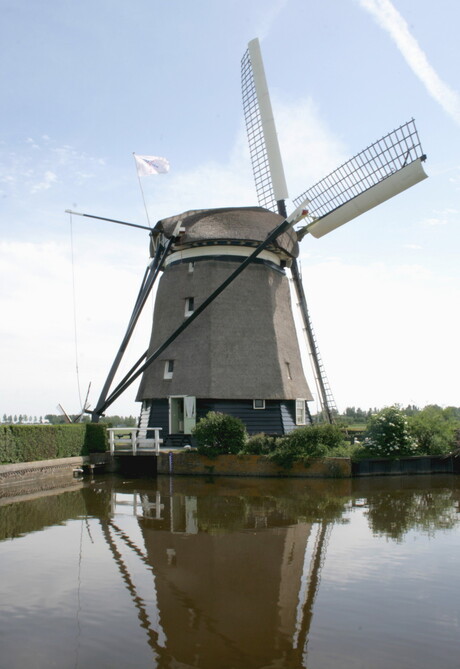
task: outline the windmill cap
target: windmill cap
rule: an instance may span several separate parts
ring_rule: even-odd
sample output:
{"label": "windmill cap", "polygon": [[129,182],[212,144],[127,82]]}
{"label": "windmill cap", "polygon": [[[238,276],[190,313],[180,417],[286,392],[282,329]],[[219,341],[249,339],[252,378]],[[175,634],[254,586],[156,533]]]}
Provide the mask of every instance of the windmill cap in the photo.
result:
{"label": "windmill cap", "polygon": [[[158,221],[154,229],[154,235],[164,234],[168,238],[172,237],[179,222],[180,224],[180,239],[177,245],[182,246],[192,246],[206,243],[224,243],[255,246],[264,241],[269,233],[283,220],[281,216],[261,207],[244,207],[240,208],[224,208],[188,211],[181,214]],[[294,257],[298,256],[299,251],[296,233],[290,229],[277,238],[273,245],[273,250]]]}

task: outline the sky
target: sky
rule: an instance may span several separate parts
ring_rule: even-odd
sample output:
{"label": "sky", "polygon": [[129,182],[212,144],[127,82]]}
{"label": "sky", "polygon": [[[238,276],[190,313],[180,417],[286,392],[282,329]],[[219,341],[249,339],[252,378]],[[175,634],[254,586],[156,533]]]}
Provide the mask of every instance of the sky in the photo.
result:
{"label": "sky", "polygon": [[[147,232],[67,214],[66,209],[147,225],[189,209],[257,205],[241,106],[240,61],[252,37],[260,40],[290,196],[292,200],[337,166],[409,119],[415,119],[425,154],[428,179],[319,240],[306,236],[301,245],[302,277],[321,355],[338,410],[413,404],[460,405],[458,347],[460,290],[458,252],[460,244],[460,76],[458,43],[459,5],[453,0],[430,3],[417,0],[181,0],[79,0],[0,0],[0,73],[3,92],[0,111],[0,413],[38,416],[56,412],[59,403],[70,413],[78,413],[90,383],[89,403],[94,407],[125,330],[149,258]],[[126,371],[148,346],[152,313],[150,300],[119,372]],[[132,153],[167,157],[171,166],[169,174],[141,178],[141,190]],[[108,409],[108,414],[138,415],[135,384]]]}

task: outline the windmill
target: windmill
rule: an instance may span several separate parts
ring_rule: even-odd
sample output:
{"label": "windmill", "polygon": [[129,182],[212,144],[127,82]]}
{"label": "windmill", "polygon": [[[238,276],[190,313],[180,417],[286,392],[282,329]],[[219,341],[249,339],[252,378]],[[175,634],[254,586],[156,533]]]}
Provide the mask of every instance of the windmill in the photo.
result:
{"label": "windmill", "polygon": [[[291,302],[287,271],[291,273],[296,292],[325,420],[332,422],[334,404],[314,336],[297,261],[300,241],[308,234],[318,238],[427,177],[420,163],[425,160],[413,119],[380,139],[293,200],[295,210],[287,216],[286,207],[287,191],[258,39],[251,41],[242,60],[243,105],[259,207],[194,210],[160,220],[150,232],[152,260],[146,270],[126,333],[92,416],[95,421],[129,385],[142,376],[137,398],[142,404],[140,428],[160,427],[170,445],[186,443],[196,421],[212,409],[242,418],[250,433],[263,432],[280,435],[310,421],[307,402],[313,399],[304,375]],[[147,297],[160,273],[149,348],[110,393],[112,382]]]}

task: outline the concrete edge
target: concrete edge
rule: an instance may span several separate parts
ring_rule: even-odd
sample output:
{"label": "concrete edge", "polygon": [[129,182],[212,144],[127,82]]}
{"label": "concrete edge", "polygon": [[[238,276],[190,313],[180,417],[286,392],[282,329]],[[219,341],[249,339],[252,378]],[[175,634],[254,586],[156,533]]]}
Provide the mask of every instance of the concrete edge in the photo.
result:
{"label": "concrete edge", "polygon": [[13,463],[0,465],[0,477],[5,474],[14,473],[18,473],[46,468],[70,467],[90,463],[90,456],[76,456],[74,457],[27,462],[19,463]]}

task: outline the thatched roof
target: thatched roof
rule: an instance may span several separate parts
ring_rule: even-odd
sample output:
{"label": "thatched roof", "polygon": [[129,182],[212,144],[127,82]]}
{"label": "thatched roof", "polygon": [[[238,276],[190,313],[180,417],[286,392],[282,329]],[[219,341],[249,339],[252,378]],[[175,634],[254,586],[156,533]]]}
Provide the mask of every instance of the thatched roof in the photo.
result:
{"label": "thatched roof", "polygon": [[[259,207],[246,207],[244,208],[225,208],[188,211],[178,215],[160,220],[154,228],[154,235],[163,234],[168,238],[172,236],[179,221],[184,230],[181,234],[179,243],[180,247],[202,243],[233,241],[240,244],[246,242],[250,245],[255,245],[263,241],[272,230],[283,221],[282,217],[266,209]],[[299,252],[296,233],[291,229],[280,236],[273,245],[273,250],[280,251],[292,257],[297,257]]]}

